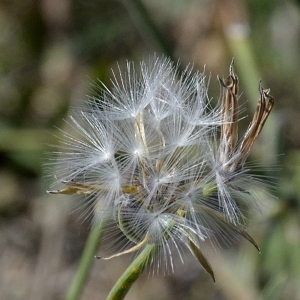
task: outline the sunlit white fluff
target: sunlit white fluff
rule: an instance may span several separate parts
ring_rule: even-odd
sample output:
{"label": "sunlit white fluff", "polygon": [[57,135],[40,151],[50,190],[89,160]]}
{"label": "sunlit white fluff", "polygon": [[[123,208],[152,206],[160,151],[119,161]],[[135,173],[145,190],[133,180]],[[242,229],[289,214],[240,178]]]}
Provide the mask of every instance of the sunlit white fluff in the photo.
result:
{"label": "sunlit white fluff", "polygon": [[[178,253],[183,262],[183,245],[187,247],[214,279],[212,270],[202,253],[202,243],[217,233],[227,239],[226,233],[241,235],[257,246],[250,236],[245,232],[243,224],[245,218],[237,198],[244,198],[251,203],[256,200],[248,190],[253,182],[244,167],[244,163],[252,146],[245,136],[240,150],[236,144],[237,112],[234,108],[237,100],[237,78],[231,64],[229,81],[220,81],[224,91],[223,100],[213,109],[207,93],[207,85],[204,74],[189,68],[180,73],[178,65],[174,66],[169,59],[155,57],[148,63],[141,63],[138,71],[133,63],[128,62],[126,73],[114,73],[111,88],[104,86],[98,97],[89,98],[88,107],[72,115],[68,123],[75,129],[76,135],[65,133],[58,152],[54,153],[51,163],[55,165],[57,182],[65,184],[67,188],[50,193],[67,194],[84,194],[87,200],[87,216],[92,212],[96,219],[111,217],[129,240],[137,244],[133,249],[141,248],[147,243],[155,243],[161,246],[161,256],[158,260],[157,269],[163,264],[166,269],[173,268],[173,252]],[[266,98],[271,98],[266,91],[261,90],[262,105],[269,107]],[[255,139],[258,134],[254,122],[260,121],[261,116],[256,116],[251,125],[255,127],[250,133]],[[131,251],[127,250],[114,256]]]}

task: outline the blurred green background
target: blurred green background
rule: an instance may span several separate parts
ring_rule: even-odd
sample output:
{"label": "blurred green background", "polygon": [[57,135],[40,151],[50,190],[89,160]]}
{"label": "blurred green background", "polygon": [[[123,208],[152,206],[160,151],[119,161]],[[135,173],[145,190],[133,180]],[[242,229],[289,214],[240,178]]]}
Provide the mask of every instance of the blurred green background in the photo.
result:
{"label": "blurred green background", "polygon": [[[210,250],[208,254],[216,276],[215,285],[192,257],[188,257],[185,265],[177,267],[177,273],[156,277],[142,276],[134,285],[126,299],[176,299],[252,300],[300,299],[300,123],[300,1],[284,0],[120,0],[0,0],[0,240],[0,299],[17,300],[64,299],[73,277],[89,231],[89,222],[80,220],[73,211],[76,200],[66,196],[51,196],[46,194],[52,180],[41,166],[46,160],[44,153],[52,149],[47,145],[57,143],[58,128],[64,128],[64,120],[70,107],[75,107],[89,94],[93,93],[92,82],[98,78],[109,86],[112,67],[116,68],[117,61],[122,67],[127,60],[139,61],[155,53],[164,53],[176,60],[180,58],[183,67],[189,63],[211,75],[209,96],[218,99],[219,91],[217,76],[226,77],[231,59],[235,58],[237,72],[240,78],[243,101],[249,115],[253,115],[258,97],[258,83],[261,78],[264,88],[269,88],[276,101],[274,111],[251,158],[267,168],[272,188],[271,195],[261,199],[261,211],[249,216],[249,232],[261,247],[261,255],[245,240],[223,250]],[[131,257],[121,257],[108,261],[95,261],[81,299],[104,299],[115,282],[130,262]]]}

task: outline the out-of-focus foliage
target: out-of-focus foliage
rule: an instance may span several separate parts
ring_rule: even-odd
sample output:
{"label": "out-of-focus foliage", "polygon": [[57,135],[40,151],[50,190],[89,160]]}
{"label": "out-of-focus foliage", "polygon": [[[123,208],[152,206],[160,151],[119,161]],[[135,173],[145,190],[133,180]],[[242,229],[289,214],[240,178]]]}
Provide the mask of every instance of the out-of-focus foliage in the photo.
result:
{"label": "out-of-focus foliage", "polygon": [[[57,143],[58,127],[66,126],[62,120],[70,108],[80,105],[86,94],[93,94],[93,83],[99,79],[109,86],[110,69],[116,69],[116,61],[122,67],[127,59],[137,61],[155,53],[167,52],[184,65],[192,62],[197,68],[211,72],[210,95],[218,99],[219,89],[216,75],[225,76],[233,55],[241,81],[242,99],[250,101],[246,105],[253,110],[252,102],[259,98],[257,88],[260,78],[264,87],[270,87],[276,102],[273,116],[253,159],[266,166],[269,156],[276,156],[265,175],[270,176],[270,194],[277,196],[261,200],[261,211],[249,217],[251,225],[249,230],[262,249],[260,256],[246,242],[220,252],[209,250],[209,255],[216,273],[216,284],[211,283],[208,276],[190,258],[180,273],[154,278],[142,277],[128,294],[129,299],[300,299],[300,133],[300,73],[299,69],[300,49],[300,2],[290,0],[241,0],[155,0],[151,1],[125,0],[39,0],[0,0],[0,7],[0,250],[0,299],[63,299],[74,275],[89,229],[89,222],[78,221],[78,216],[71,206],[76,200],[65,197],[50,197],[45,192],[50,183],[40,167],[46,159],[43,153],[51,149],[46,145]],[[125,257],[105,262],[96,260],[81,299],[103,299],[129,262]]]}

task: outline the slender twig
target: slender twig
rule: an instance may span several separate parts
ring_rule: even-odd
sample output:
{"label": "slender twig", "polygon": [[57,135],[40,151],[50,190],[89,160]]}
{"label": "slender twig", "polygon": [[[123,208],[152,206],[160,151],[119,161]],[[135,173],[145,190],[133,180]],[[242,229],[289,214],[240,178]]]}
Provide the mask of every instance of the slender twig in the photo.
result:
{"label": "slender twig", "polygon": [[173,55],[173,51],[172,47],[165,37],[161,32],[151,17],[143,3],[139,0],[122,0],[125,6],[128,10],[133,21],[141,32],[143,38],[150,39],[152,43],[154,43],[165,55],[169,57],[174,61]]}
{"label": "slender twig", "polygon": [[88,276],[93,260],[95,259],[94,256],[99,246],[103,230],[104,222],[99,225],[95,225],[92,227],[85,246],[78,268],[67,295],[66,300],[78,300],[83,290],[85,284],[88,278]]}
{"label": "slender twig", "polygon": [[140,276],[144,271],[152,262],[160,247],[156,244],[148,244],[144,249],[138,256],[131,264],[118,280],[112,289],[107,298],[107,300],[120,300],[124,298],[133,284]]}

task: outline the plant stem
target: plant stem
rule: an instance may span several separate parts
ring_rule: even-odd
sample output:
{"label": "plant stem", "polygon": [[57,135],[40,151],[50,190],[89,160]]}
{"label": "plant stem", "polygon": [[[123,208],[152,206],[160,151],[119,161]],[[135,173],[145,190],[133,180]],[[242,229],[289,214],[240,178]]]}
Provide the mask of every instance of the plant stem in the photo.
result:
{"label": "plant stem", "polygon": [[102,223],[92,227],[87,240],[77,271],[70,287],[67,295],[66,300],[78,300],[82,292],[84,286],[87,280],[92,263],[94,259],[94,256],[99,246],[103,230],[104,222],[100,222]]}
{"label": "plant stem", "polygon": [[154,257],[160,249],[159,245],[155,244],[148,244],[144,249],[138,256],[131,264],[118,280],[112,289],[107,298],[107,300],[120,300],[124,298],[128,292],[132,285],[140,276],[143,272],[152,262]]}
{"label": "plant stem", "polygon": [[142,37],[149,40],[150,39],[152,43],[156,44],[165,55],[169,57],[174,61],[173,52],[173,48],[159,29],[148,12],[143,2],[139,0],[122,0],[125,6],[130,14],[132,19],[136,24],[137,28],[141,31]]}

